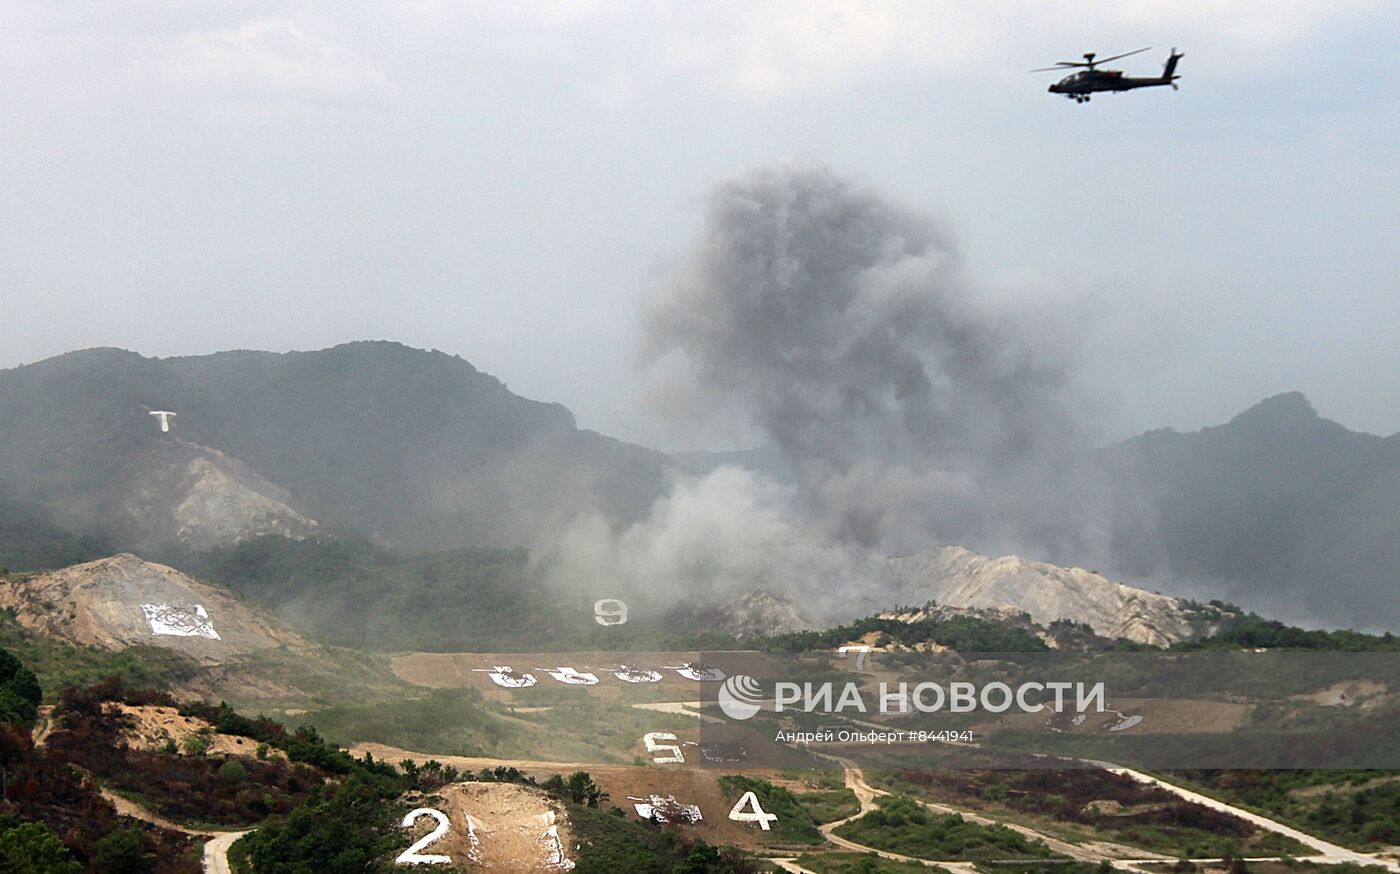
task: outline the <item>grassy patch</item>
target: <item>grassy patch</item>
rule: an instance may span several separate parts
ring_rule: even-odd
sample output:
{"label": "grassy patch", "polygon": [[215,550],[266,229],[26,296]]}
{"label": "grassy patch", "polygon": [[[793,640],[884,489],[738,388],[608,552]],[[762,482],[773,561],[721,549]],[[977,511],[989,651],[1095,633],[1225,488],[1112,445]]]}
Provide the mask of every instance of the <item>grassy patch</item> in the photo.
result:
{"label": "grassy patch", "polygon": [[877,798],[878,809],[836,829],[836,834],[849,840],[879,849],[914,857],[938,860],[1045,859],[1053,857],[1051,851],[1040,841],[1032,842],[1019,833],[1001,825],[986,826],[968,821],[958,814],[938,814],[928,811],[911,798],[894,795]]}
{"label": "grassy patch", "polygon": [[702,841],[690,841],[685,836],[628,820],[616,807],[606,810],[569,804],[568,812],[573,834],[579,845],[571,856],[576,863],[575,874],[616,874],[623,871],[632,874],[673,874],[677,872],[696,872],[702,874],[729,872],[740,874],[757,871],[759,867],[733,850],[708,846]]}
{"label": "grassy patch", "polygon": [[128,686],[170,689],[190,680],[201,672],[199,665],[191,659],[169,650],[148,646],[134,646],[120,652],[113,652],[93,647],[79,646],[45,638],[23,627],[8,612],[0,611],[0,647],[10,651],[35,673],[44,692],[44,700],[52,703],[64,688],[87,686],[111,676],[120,676]]}
{"label": "grassy patch", "polygon": [[841,820],[854,815],[860,811],[860,802],[853,791],[844,787],[840,789],[805,792],[796,794],[797,800],[817,824],[824,824]]}
{"label": "grassy patch", "polygon": [[875,854],[844,853],[816,854],[807,853],[799,856],[795,860],[798,865],[817,874],[937,874],[948,869],[934,865],[883,859]]}
{"label": "grassy patch", "polygon": [[323,734],[343,744],[375,742],[425,753],[519,759],[629,763],[636,757],[633,748],[647,731],[690,728],[695,722],[687,717],[583,700],[545,712],[514,714],[498,705],[488,704],[477,689],[431,690],[369,703],[334,706],[296,717],[296,721],[316,726]]}
{"label": "grassy patch", "polygon": [[493,754],[500,746],[511,730],[500,718],[488,711],[481,693],[476,690],[435,690],[419,698],[344,705],[327,708],[300,718],[315,727],[324,735],[343,743],[366,741],[383,743],[412,750],[451,755],[477,756]]}
{"label": "grassy patch", "polygon": [[1195,785],[1209,794],[1280,819],[1304,830],[1344,845],[1361,849],[1375,849],[1400,843],[1400,772],[1367,770],[1299,770],[1239,771],[1175,771],[1172,777]]}
{"label": "grassy patch", "polygon": [[744,776],[734,775],[719,777],[719,784],[728,803],[735,803],[746,792],[753,791],[763,810],[778,817],[767,834],[775,844],[821,844],[824,840],[812,815],[793,793],[768,781]]}

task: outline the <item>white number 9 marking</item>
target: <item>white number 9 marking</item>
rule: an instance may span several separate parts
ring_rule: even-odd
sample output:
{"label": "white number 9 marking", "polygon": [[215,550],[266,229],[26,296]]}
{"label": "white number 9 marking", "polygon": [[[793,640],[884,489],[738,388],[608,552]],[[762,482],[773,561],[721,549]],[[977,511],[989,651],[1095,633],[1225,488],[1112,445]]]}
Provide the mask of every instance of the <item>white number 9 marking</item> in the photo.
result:
{"label": "white number 9 marking", "polygon": [[606,598],[595,601],[595,621],[600,625],[608,626],[625,624],[628,616],[628,606],[620,599]]}

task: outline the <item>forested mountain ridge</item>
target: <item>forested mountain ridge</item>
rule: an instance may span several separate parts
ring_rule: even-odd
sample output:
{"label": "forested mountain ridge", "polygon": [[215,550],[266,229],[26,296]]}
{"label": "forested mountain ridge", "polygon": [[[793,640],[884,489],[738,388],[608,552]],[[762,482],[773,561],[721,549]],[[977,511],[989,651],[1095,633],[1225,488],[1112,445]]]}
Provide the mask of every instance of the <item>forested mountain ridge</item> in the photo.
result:
{"label": "forested mountain ridge", "polygon": [[[111,348],[83,350],[0,372],[0,569],[54,567],[131,548],[175,560],[167,546],[196,551],[266,534],[363,538],[403,553],[482,547],[533,546],[567,528],[580,512],[596,510],[619,527],[641,518],[667,489],[670,475],[703,475],[721,464],[736,464],[785,481],[792,469],[771,446],[748,452],[665,454],[579,429],[566,407],[524,399],[459,357],[367,340],[311,352],[272,353],[248,351],[159,359]],[[1302,394],[1286,393],[1265,400],[1221,425],[1186,434],[1162,428],[1088,454],[1086,470],[1110,486],[1094,499],[1135,511],[1109,514],[1100,554],[1026,555],[1062,565],[1091,564],[1130,584],[1206,600],[1219,597],[1295,622],[1380,629],[1400,626],[1400,602],[1392,597],[1400,564],[1400,438],[1357,433],[1319,416]],[[1054,524],[1094,531],[1106,513],[1085,503],[1080,521],[1072,509]],[[175,410],[172,432],[163,434],[151,410]]]}
{"label": "forested mountain ridge", "polygon": [[[405,549],[444,548],[470,544],[518,544],[590,504],[625,519],[642,512],[663,487],[665,455],[578,429],[568,409],[515,396],[499,381],[454,356],[379,341],[350,343],[315,352],[278,353],[239,351],[158,360],[111,348],[83,350],[0,373],[0,493],[70,530],[111,530],[120,514],[118,480],[170,435],[227,456],[286,492],[312,517],[331,529],[349,530]],[[151,410],[175,410],[171,434],[163,434]]]}
{"label": "forested mountain ridge", "polygon": [[1103,450],[1099,458],[1125,488],[1139,489],[1155,515],[1149,530],[1121,527],[1116,533],[1117,572],[1127,578],[1185,582],[1195,586],[1193,594],[1224,598],[1286,619],[1367,628],[1400,627],[1400,603],[1393,597],[1400,579],[1400,435],[1385,437],[1355,432],[1320,416],[1303,395],[1293,392],[1270,397],[1221,425],[1186,433],[1157,429]]}

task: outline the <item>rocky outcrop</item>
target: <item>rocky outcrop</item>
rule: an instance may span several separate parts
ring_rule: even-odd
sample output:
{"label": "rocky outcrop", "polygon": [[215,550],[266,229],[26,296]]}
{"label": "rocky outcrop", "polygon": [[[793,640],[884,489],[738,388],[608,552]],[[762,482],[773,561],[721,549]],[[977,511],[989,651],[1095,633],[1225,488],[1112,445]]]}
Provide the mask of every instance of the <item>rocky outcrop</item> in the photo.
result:
{"label": "rocky outcrop", "polygon": [[257,536],[274,534],[298,540],[316,533],[320,524],[293,507],[289,493],[265,479],[249,465],[218,450],[170,437],[154,446],[120,478],[117,526],[129,542],[151,546],[175,543],[197,550],[228,545]]}
{"label": "rocky outcrop", "polygon": [[120,651],[136,644],[171,648],[207,664],[222,664],[259,650],[285,647],[304,650],[309,645],[299,636],[244,606],[223,589],[199,581],[171,568],[126,553],[39,575],[0,581],[0,607],[13,611],[20,624],[50,639]]}
{"label": "rocky outcrop", "polygon": [[951,607],[1017,610],[1028,614],[1035,623],[1046,626],[1061,619],[1090,625],[1098,635],[1161,646],[1198,634],[1191,608],[1184,601],[1111,581],[1093,571],[1049,564],[1014,556],[991,558],[951,545],[885,561],[881,574],[892,604],[921,604],[931,601]]}
{"label": "rocky outcrop", "polygon": [[792,601],[762,589],[741,594],[723,608],[716,629],[742,637],[753,635],[777,635],[812,629],[817,625]]}

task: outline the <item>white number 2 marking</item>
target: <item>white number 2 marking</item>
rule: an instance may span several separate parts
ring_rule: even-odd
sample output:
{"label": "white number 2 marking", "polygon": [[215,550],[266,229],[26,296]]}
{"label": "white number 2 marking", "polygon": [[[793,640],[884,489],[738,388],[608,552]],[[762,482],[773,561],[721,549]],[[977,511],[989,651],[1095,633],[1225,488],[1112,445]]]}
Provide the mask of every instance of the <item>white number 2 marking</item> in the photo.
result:
{"label": "white number 2 marking", "polygon": [[429,854],[420,854],[421,851],[446,835],[450,830],[448,817],[440,811],[429,808],[419,808],[409,812],[402,821],[402,827],[409,828],[420,818],[426,816],[437,821],[437,827],[431,832],[417,841],[395,859],[396,864],[409,864],[414,865],[427,864],[432,865],[451,864],[451,857],[447,855]]}

